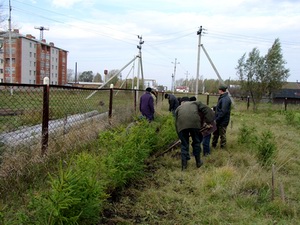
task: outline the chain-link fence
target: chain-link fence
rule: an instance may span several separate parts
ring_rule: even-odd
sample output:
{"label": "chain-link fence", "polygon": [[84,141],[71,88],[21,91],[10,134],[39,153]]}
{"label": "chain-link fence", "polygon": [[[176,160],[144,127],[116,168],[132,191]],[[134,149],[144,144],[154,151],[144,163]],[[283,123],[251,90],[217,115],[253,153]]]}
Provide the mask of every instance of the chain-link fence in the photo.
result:
{"label": "chain-link fence", "polygon": [[[46,153],[49,149],[57,148],[61,149],[65,148],[69,148],[86,140],[95,139],[100,130],[114,125],[115,124],[131,121],[139,114],[139,98],[143,93],[142,91],[125,89],[100,89],[60,86],[6,84],[0,84],[0,152],[22,149],[41,149],[42,154]],[[156,100],[156,110],[160,110],[162,98],[158,96]]]}

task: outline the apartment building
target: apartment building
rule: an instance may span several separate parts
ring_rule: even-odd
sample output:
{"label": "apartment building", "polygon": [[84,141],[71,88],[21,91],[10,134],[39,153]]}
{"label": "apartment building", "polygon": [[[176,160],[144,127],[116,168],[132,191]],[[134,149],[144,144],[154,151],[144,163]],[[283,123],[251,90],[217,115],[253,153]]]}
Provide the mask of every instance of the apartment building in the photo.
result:
{"label": "apartment building", "polygon": [[[3,82],[8,83],[37,84],[43,84],[44,77],[48,77],[50,81],[50,84],[57,85],[63,85],[67,83],[67,51],[57,47],[51,42],[46,44],[46,40],[38,40],[33,36],[29,34],[25,36],[20,34],[18,29],[16,29],[11,32],[11,43],[9,40],[9,36],[8,32],[2,35],[3,45],[3,54],[2,58],[3,62]],[[12,71],[10,74],[10,53],[12,61],[11,66]],[[0,63],[0,73],[1,71],[1,61]],[[11,46],[11,53],[10,50],[10,44]]]}
{"label": "apartment building", "polygon": [[0,30],[0,83],[4,82],[4,48],[3,50],[4,46],[3,37],[2,35],[6,32],[1,32]]}

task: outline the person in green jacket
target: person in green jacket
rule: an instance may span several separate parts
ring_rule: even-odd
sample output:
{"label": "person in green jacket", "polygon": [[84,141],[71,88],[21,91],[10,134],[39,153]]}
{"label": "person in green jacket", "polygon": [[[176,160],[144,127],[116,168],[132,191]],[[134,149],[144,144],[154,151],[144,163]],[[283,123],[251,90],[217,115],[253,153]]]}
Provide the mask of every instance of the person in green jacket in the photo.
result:
{"label": "person in green jacket", "polygon": [[176,131],[181,142],[181,154],[182,170],[186,169],[188,160],[190,160],[189,147],[189,140],[191,135],[192,141],[193,154],[195,158],[197,168],[201,167],[203,163],[200,157],[201,149],[200,145],[202,141],[202,135],[200,130],[204,122],[208,123],[212,123],[214,120],[214,113],[211,108],[199,101],[194,101],[190,102],[188,97],[182,97],[181,105],[175,110],[175,123]]}

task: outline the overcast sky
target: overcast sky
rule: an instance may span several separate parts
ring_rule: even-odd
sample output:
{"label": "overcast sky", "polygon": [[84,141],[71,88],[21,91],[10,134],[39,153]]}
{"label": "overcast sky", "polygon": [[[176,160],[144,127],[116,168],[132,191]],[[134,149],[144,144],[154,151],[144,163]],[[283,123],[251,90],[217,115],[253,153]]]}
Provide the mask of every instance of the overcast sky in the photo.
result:
{"label": "overcast sky", "polygon": [[[204,28],[201,41],[217,70],[223,79],[238,79],[236,72],[237,61],[244,53],[248,53],[255,47],[260,50],[261,55],[265,55],[277,37],[280,41],[284,58],[287,63],[285,67],[290,69],[290,76],[287,81],[300,81],[300,0],[294,0],[169,0],[38,0],[11,0],[12,11],[11,15],[13,28],[19,28],[22,35],[31,34],[39,39],[40,31],[34,28],[42,26],[50,29],[44,31],[44,38],[48,43],[52,42],[58,47],[68,51],[68,69],[75,69],[76,61],[78,66],[78,72],[89,71],[103,75],[103,70],[123,69],[138,53],[139,36],[143,37],[142,54],[142,59],[144,78],[156,80],[158,84],[170,87],[172,82],[172,75],[176,66],[175,79],[196,78],[197,72],[198,37],[197,32],[200,26]],[[201,48],[200,55],[200,76],[206,79],[218,79],[216,74]],[[122,71],[122,78],[137,76],[137,61],[135,61],[135,69],[133,74],[132,63]],[[3,3],[4,14],[8,15],[8,0]]]}

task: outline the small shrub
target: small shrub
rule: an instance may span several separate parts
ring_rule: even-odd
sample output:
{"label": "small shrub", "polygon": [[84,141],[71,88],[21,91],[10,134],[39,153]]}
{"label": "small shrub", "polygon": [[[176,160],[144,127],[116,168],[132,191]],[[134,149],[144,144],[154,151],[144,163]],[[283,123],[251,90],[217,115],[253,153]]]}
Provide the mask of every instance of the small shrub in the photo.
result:
{"label": "small shrub", "polygon": [[254,127],[249,126],[245,124],[242,124],[242,126],[239,130],[238,137],[238,143],[243,144],[252,144],[256,142],[257,140],[256,132],[256,128]]}
{"label": "small shrub", "polygon": [[58,224],[93,224],[98,222],[100,218],[100,214],[99,213],[107,196],[104,192],[104,184],[99,181],[99,177],[98,158],[88,154],[81,154],[64,169],[61,162],[60,164],[59,175],[55,177],[50,176],[50,189],[36,194],[32,198],[29,205],[29,212],[27,217],[22,214],[21,221],[30,224],[47,224],[51,225]]}
{"label": "small shrub", "polygon": [[274,136],[272,132],[270,131],[266,131],[265,133],[264,131],[258,141],[257,146],[257,156],[259,161],[263,166],[271,164],[274,157],[276,153],[277,149]]}
{"label": "small shrub", "polygon": [[292,111],[286,111],[285,116],[286,120],[288,125],[293,125],[295,117],[295,113]]}

